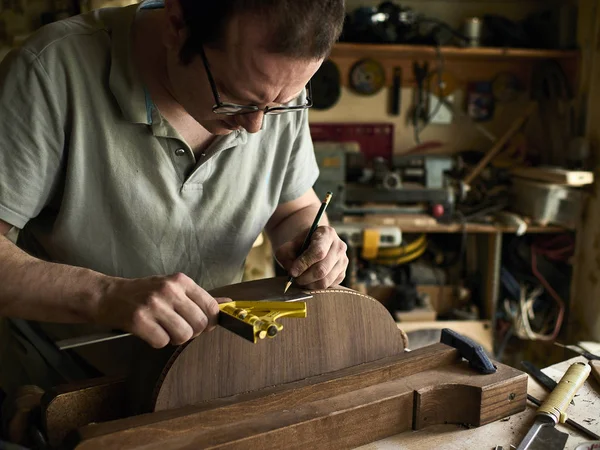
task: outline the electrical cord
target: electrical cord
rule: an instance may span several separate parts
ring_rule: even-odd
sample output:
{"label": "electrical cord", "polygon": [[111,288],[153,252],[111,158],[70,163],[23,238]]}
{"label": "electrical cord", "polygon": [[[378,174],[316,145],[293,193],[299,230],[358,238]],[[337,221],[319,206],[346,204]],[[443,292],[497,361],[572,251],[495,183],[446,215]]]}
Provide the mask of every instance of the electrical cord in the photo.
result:
{"label": "electrical cord", "polygon": [[[541,256],[552,262],[566,262],[573,255],[575,244],[571,236],[566,234],[553,237],[537,237],[530,246],[530,269],[534,279],[539,285],[529,292],[526,287],[526,283],[521,283],[516,309],[508,298],[504,300],[504,309],[514,326],[514,333],[521,338],[533,340],[550,341],[556,340],[560,332],[566,312],[566,305],[564,301],[540,271],[538,267],[538,258]],[[539,331],[534,331],[531,321],[537,317],[534,308],[534,304],[541,299],[544,292],[554,301],[555,308],[550,309],[547,304],[547,317]],[[510,287],[509,291],[515,296],[514,288],[516,281],[508,271],[503,271],[502,278]]]}
{"label": "electrical cord", "polygon": [[391,257],[400,257],[413,252],[419,249],[423,246],[427,245],[426,235],[422,233],[418,238],[411,242],[403,246],[390,248],[383,248],[378,251],[378,257]]}
{"label": "electrical cord", "polygon": [[424,254],[428,246],[427,238],[425,234],[422,234],[414,241],[399,247],[379,249],[377,256],[371,261],[377,264],[385,265],[389,266],[406,264],[415,260]]}

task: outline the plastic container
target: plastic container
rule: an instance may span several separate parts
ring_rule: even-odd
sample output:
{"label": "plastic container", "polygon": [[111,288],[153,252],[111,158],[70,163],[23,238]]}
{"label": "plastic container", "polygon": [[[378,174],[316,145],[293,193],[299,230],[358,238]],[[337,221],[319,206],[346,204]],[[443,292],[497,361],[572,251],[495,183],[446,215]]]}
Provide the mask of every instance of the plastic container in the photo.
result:
{"label": "plastic container", "polygon": [[579,189],[561,185],[533,181],[515,177],[512,184],[511,191],[512,202],[511,210],[530,219],[537,224],[545,226],[550,224],[572,228],[576,228],[580,218],[585,193]]}

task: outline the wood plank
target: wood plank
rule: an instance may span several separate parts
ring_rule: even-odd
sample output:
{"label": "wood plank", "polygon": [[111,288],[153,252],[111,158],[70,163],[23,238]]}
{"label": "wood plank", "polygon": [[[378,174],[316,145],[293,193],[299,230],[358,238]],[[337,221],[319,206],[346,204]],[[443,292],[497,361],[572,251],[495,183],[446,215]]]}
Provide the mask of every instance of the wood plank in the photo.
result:
{"label": "wood plank", "polygon": [[499,232],[487,235],[487,244],[486,248],[487,258],[487,262],[484,274],[485,297],[482,299],[483,307],[481,313],[481,317],[492,321],[492,329],[495,329],[498,300],[500,293],[500,280],[502,256],[502,243],[503,237],[502,233]]}
{"label": "wood plank", "polygon": [[510,170],[510,174],[520,177],[532,180],[547,182],[560,185],[569,186],[582,186],[592,184],[594,181],[594,176],[593,172],[585,171],[572,171],[555,167],[515,167]]}
{"label": "wood plank", "polygon": [[[444,68],[457,80],[460,88],[473,81],[492,80],[499,72],[509,72],[515,75],[522,86],[529,86],[534,65],[547,58],[552,58],[558,61],[573,88],[577,80],[580,57],[579,51],[531,50],[527,49],[469,48],[443,47]],[[385,72],[385,83],[388,87],[392,86],[394,68],[402,68],[403,77],[402,82],[403,87],[415,87],[417,83],[414,77],[413,61],[428,61],[435,65],[430,69],[434,71],[438,58],[436,49],[432,46],[359,44],[339,43],[334,48],[331,54],[331,60],[337,64],[341,74],[341,86],[349,86],[348,74],[355,63],[364,58],[373,58],[383,65]]]}
{"label": "wood plank", "polygon": [[[276,337],[253,344],[220,327],[193,340],[186,345],[157,352],[140,341],[137,353],[139,362],[130,378],[133,405],[141,407],[136,413],[178,408],[183,406],[291,382],[400,354],[406,346],[404,335],[396,326],[394,319],[381,303],[370,297],[347,289],[338,288],[311,292],[313,298],[307,301],[307,317],[303,319],[285,318],[281,320],[284,328]],[[285,281],[284,277],[241,284],[210,292],[211,294],[235,299],[270,298],[275,295],[281,295]]]}
{"label": "wood plank", "polygon": [[[175,411],[164,411],[107,424],[89,426],[80,431],[81,449],[118,448],[168,448],[173,449],[196,448],[240,448],[244,446],[273,448],[285,442],[287,448],[299,448],[309,445],[319,448],[348,448],[409,429],[413,426],[413,399],[415,390],[420,400],[419,406],[414,415],[420,423],[435,423],[439,420],[454,422],[466,422],[478,426],[524,409],[527,378],[525,374],[506,366],[500,365],[497,373],[490,375],[477,375],[466,363],[458,360],[456,351],[441,343],[421,350],[316,378],[204,404]],[[469,411],[464,408],[449,407],[445,416],[433,413],[439,405],[455,405],[467,404]],[[440,399],[454,389],[470,397],[460,399],[454,394],[446,400]],[[367,429],[362,425],[368,419],[372,425]],[[485,399],[486,404],[481,406],[478,399]],[[460,387],[471,386],[463,392]],[[453,389],[443,389],[444,384]]]}
{"label": "wood plank", "polygon": [[[438,223],[429,216],[419,216],[411,215],[408,218],[402,214],[393,215],[377,214],[357,216],[348,216],[344,217],[344,223],[362,223],[374,226],[395,226],[400,227],[403,233],[454,233],[461,232],[463,228],[462,223]],[[504,233],[516,233],[517,229],[516,227],[488,224],[466,223],[466,232],[470,234],[484,234],[501,232]],[[527,228],[527,233],[561,233],[567,231],[564,227],[552,226],[538,226],[532,225]]]}
{"label": "wood plank", "polygon": [[[219,407],[233,406],[243,403],[246,408],[254,407],[266,412],[277,406],[270,401],[273,395],[282,396],[284,404],[297,405],[320,398],[353,391],[375,384],[389,381],[395,378],[413,375],[421,371],[451,364],[457,361],[459,355],[456,350],[441,344],[437,344],[428,347],[372,362],[313,377],[279,386],[274,386],[255,391],[235,395],[173,410],[165,410],[83,428],[80,432],[81,440],[88,439],[108,434],[140,428],[144,430],[143,436],[152,435],[152,439],[160,439],[161,430],[165,427],[172,431],[182,432],[200,421],[199,413]],[[163,423],[164,427],[156,428],[156,423]]]}
{"label": "wood plank", "polygon": [[[418,431],[400,434],[372,443],[362,446],[354,450],[399,450],[432,449],[443,448],[444,450],[493,449],[497,446],[501,446],[506,450],[518,445],[535,420],[536,407],[528,401],[527,407],[523,412],[513,415],[507,420],[496,421],[483,427],[467,429],[463,426],[450,424],[430,426]],[[594,432],[600,435],[600,421],[598,415],[600,404],[600,392],[591,376],[584,384],[574,401],[574,405],[570,405],[567,411],[569,417]],[[592,439],[565,424],[558,424],[556,429],[569,435],[565,450],[575,450],[580,445]],[[584,358],[570,359],[541,370],[558,381],[569,366],[574,362],[578,361],[585,362]],[[528,393],[541,400],[545,399],[548,395],[547,391],[529,376],[528,385]]]}
{"label": "wood plank", "polygon": [[[441,48],[442,55],[450,59],[459,58],[480,59],[486,62],[492,59],[536,59],[540,60],[549,59],[577,59],[581,56],[579,50],[528,49],[483,47],[473,47],[463,48],[451,46],[446,46]],[[436,57],[437,53],[433,46],[392,44],[337,43],[334,48],[332,54],[336,56],[348,55],[353,56],[357,54],[369,54],[374,57],[391,56],[398,58],[412,59],[426,57]]]}

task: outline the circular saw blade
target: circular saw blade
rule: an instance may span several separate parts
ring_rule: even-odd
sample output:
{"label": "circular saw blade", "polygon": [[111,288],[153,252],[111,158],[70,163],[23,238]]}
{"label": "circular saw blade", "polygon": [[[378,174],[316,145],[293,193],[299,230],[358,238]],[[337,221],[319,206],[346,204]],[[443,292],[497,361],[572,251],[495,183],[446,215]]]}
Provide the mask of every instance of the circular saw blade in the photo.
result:
{"label": "circular saw blade", "polygon": [[355,92],[361,95],[373,95],[382,89],[385,84],[385,71],[382,65],[378,62],[370,58],[366,58],[357,62],[357,63],[352,66],[349,77],[349,87]]}

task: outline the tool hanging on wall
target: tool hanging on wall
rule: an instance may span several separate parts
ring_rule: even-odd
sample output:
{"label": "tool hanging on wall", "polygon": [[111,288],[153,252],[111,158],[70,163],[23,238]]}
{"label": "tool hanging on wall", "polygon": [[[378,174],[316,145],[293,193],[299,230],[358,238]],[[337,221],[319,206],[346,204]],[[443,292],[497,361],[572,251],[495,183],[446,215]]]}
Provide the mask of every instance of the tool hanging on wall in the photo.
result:
{"label": "tool hanging on wall", "polygon": [[429,116],[429,112],[428,108],[429,102],[429,90],[426,86],[426,82],[429,74],[429,63],[425,61],[422,65],[415,61],[413,64],[413,72],[416,85],[416,89],[414,92],[412,121],[415,128],[419,128],[421,122],[427,123]]}
{"label": "tool hanging on wall", "polygon": [[369,58],[361,60],[354,64],[350,70],[349,79],[349,86],[357,94],[368,96],[376,94],[378,92],[384,87],[386,78],[384,67],[378,62]]}
{"label": "tool hanging on wall", "polygon": [[339,68],[332,60],[328,59],[320,67],[313,77],[311,81],[313,93],[313,108],[319,110],[325,110],[334,106],[339,100],[341,93],[341,78]]}
{"label": "tool hanging on wall", "polygon": [[402,67],[395,67],[393,73],[393,77],[391,94],[390,107],[390,115],[396,116],[400,115],[401,107],[401,100],[402,78]]}

